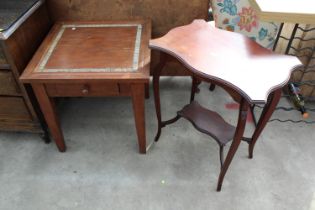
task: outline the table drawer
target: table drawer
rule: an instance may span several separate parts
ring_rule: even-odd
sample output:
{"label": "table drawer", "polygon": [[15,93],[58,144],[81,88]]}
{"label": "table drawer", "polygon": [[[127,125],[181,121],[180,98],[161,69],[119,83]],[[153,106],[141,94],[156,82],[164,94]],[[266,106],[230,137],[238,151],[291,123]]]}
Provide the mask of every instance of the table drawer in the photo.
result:
{"label": "table drawer", "polygon": [[0,121],[5,120],[32,120],[31,116],[28,111],[24,102],[23,98],[19,97],[0,97]]}
{"label": "table drawer", "polygon": [[117,83],[93,83],[91,84],[46,84],[46,90],[49,96],[54,97],[72,97],[70,96],[81,97],[106,96],[118,96],[119,94],[119,84]]}
{"label": "table drawer", "polygon": [[20,91],[18,87],[11,71],[0,70],[0,95],[4,95],[17,96],[21,95]]}

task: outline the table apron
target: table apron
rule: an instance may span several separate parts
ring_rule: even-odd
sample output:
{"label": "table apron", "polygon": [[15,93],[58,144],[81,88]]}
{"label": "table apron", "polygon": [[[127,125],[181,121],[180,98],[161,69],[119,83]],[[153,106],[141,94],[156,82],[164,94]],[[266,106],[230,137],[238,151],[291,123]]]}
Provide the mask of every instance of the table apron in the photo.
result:
{"label": "table apron", "polygon": [[54,83],[44,84],[47,94],[50,97],[91,97],[114,96],[131,96],[131,83],[104,82],[99,82],[101,83],[67,83],[69,84],[61,83]]}

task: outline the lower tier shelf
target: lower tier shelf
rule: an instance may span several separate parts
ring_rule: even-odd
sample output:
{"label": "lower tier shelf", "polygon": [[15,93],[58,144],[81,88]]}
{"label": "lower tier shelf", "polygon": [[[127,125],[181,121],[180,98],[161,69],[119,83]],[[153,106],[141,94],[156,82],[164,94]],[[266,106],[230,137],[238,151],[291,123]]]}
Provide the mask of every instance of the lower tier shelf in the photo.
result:
{"label": "lower tier shelf", "polygon": [[236,128],[228,123],[217,113],[209,110],[203,107],[198,103],[198,102],[194,101],[189,104],[185,106],[182,110],[178,111],[178,115],[190,121],[197,130],[210,136],[215,139],[220,146],[224,146],[227,143],[233,139]]}

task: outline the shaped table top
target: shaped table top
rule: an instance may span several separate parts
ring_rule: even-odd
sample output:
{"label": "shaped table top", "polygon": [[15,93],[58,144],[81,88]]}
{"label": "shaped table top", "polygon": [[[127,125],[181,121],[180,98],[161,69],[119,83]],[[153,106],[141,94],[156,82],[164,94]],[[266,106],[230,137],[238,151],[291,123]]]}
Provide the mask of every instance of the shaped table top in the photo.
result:
{"label": "shaped table top", "polygon": [[311,24],[315,24],[315,1],[311,0],[298,0],[300,1],[292,0],[249,0],[250,3],[258,13],[260,19],[265,21],[284,22],[290,23]]}
{"label": "shaped table top", "polygon": [[298,58],[286,55],[280,55],[262,47],[255,42],[244,35],[215,28],[203,20],[195,20],[191,24],[173,29],[164,36],[150,41],[149,47],[156,50],[162,51],[175,57],[191,71],[200,76],[212,80],[229,87],[236,91],[244,97],[251,103],[266,103],[269,93],[276,89],[283,87],[288,81],[293,70],[301,64]]}

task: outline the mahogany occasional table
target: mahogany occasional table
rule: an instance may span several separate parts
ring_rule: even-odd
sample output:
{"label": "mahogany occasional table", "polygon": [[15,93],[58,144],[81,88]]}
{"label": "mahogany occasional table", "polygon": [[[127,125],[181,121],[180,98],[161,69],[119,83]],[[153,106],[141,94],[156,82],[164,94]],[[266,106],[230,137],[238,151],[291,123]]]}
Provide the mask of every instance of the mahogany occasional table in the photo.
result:
{"label": "mahogany occasional table", "polygon": [[48,125],[52,136],[60,152],[64,152],[66,149],[63,134],[60,127],[53,99],[55,97],[92,97],[115,96],[131,96],[132,100],[140,153],[146,153],[145,121],[144,106],[145,92],[149,82],[150,51],[148,47],[149,40],[151,36],[151,23],[147,20],[139,20],[135,21],[62,22],[56,23],[38,50],[20,78],[22,82],[31,84]]}
{"label": "mahogany occasional table", "polygon": [[[161,132],[161,128],[176,121],[182,117],[190,120],[196,129],[214,138],[220,146],[221,170],[218,181],[217,187],[217,191],[220,191],[224,177],[241,141],[244,140],[249,143],[249,157],[252,158],[254,146],[257,140],[271,116],[281,96],[281,88],[287,83],[294,68],[300,65],[300,61],[295,57],[286,55],[279,55],[262,47],[252,40],[240,34],[222,30],[213,27],[203,20],[196,20],[189,25],[175,28],[161,38],[151,40],[149,46],[153,49],[161,52],[160,62],[154,71],[153,77],[156,112],[158,120],[158,132],[155,140],[157,141]],[[159,89],[159,79],[161,71],[167,62],[171,60],[175,58],[181,62],[193,76],[193,81],[191,103],[185,106],[173,119],[166,121],[162,121],[161,116]],[[207,81],[220,86],[226,90],[240,105],[238,121],[236,127],[226,122],[216,113],[200,106],[197,102],[193,101],[196,85],[196,81]],[[254,104],[265,104],[263,111],[256,128],[251,138],[247,138],[243,137],[246,121],[247,114],[249,107]],[[224,161],[222,157],[223,153],[221,150],[231,139],[232,141],[230,148]]]}

